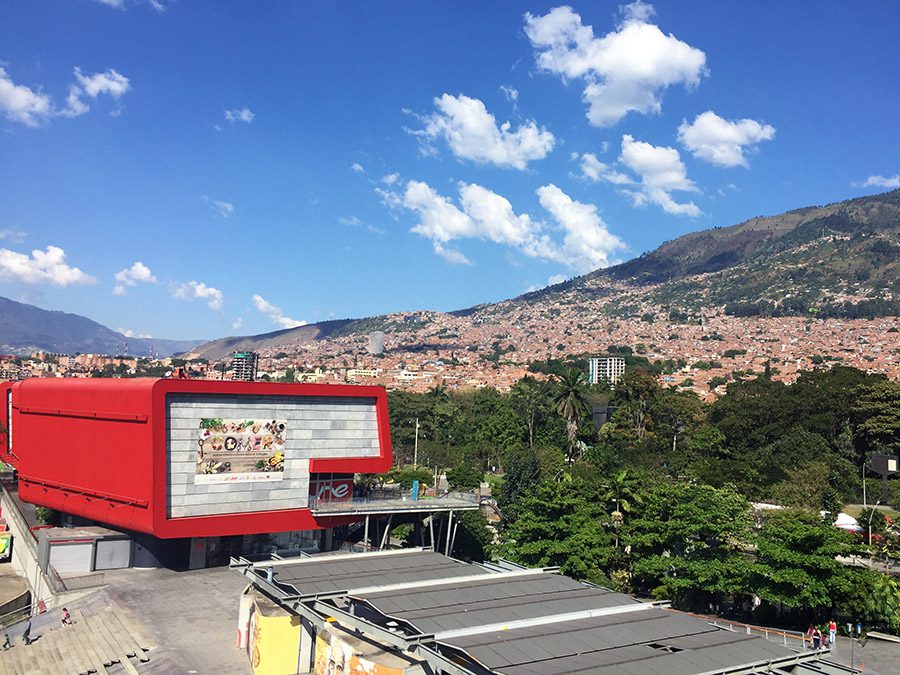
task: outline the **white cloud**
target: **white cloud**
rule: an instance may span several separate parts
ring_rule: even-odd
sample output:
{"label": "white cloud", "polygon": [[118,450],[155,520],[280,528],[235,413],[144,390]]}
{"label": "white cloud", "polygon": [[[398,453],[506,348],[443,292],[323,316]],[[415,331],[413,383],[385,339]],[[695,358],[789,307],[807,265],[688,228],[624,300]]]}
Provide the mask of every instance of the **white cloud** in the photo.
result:
{"label": "white cloud", "polygon": [[572,199],[552,183],[538,188],[537,193],[541,206],[548,211],[565,232],[561,253],[561,259],[574,269],[584,272],[617,263],[618,259],[612,257],[615,252],[626,248],[624,242],[614,234],[610,233],[594,205],[581,203]]}
{"label": "white cloud", "polygon": [[134,286],[137,282],[146,283],[156,283],[157,279],[152,273],[150,269],[140,261],[136,261],[130,268],[123,269],[114,276],[118,283],[113,290],[114,295],[122,296],[126,294],[126,286]]}
{"label": "white cloud", "polygon": [[[617,171],[608,165],[602,162],[592,153],[585,153],[580,156],[581,163],[580,165],[583,176],[595,182],[607,182],[616,185],[628,185],[634,182],[631,177],[623,173]],[[578,158],[577,152],[573,157]]]}
{"label": "white cloud", "polygon": [[501,85],[500,88],[501,92],[505,95],[508,100],[514,104],[517,103],[519,95],[519,91],[515,88],[509,85]]}
{"label": "white cloud", "polygon": [[224,110],[224,116],[227,121],[233,124],[237,122],[243,122],[249,124],[252,122],[255,117],[254,113],[247,107],[240,109],[228,109]]}
{"label": "white cloud", "polygon": [[757,143],[774,138],[776,129],[770,125],[764,125],[752,119],[743,119],[733,122],[721,118],[712,111],[707,111],[696,116],[695,120],[689,125],[685,119],[678,129],[678,139],[695,157],[722,167],[748,166],[746,152],[754,150]]}
{"label": "white cloud", "polygon": [[415,211],[419,221],[411,230],[431,240],[435,253],[452,263],[472,264],[462,252],[447,246],[449,242],[467,239],[485,240],[510,247],[531,258],[563,263],[575,269],[584,271],[609,264],[611,253],[625,246],[620,239],[607,231],[594,206],[575,202],[552,184],[537,190],[541,203],[551,214],[564,234],[562,243],[555,243],[545,229],[544,223],[526,214],[517,214],[506,198],[479,185],[462,183],[458,185],[460,198],[458,206],[424,182],[410,180],[402,193],[379,191],[388,206]]}
{"label": "white cloud", "polygon": [[525,13],[525,32],[537,53],[537,64],[540,69],[571,79],[581,78],[584,82],[583,98],[588,105],[587,119],[595,126],[607,127],[615,124],[630,112],[653,114],[661,112],[661,93],[670,86],[682,84],[689,89],[695,87],[706,73],[706,58],[703,52],[662,31],[655,25],[648,22],[654,11],[651,5],[640,2],[622,6],[623,20],[616,30],[600,38],[595,37],[592,27],[583,25],[580,16],[567,6],[556,7],[542,17]]}
{"label": "white cloud", "polygon": [[97,73],[87,76],[82,73],[80,67],[75,67],[74,72],[76,83],[70,85],[67,100],[67,107],[58,114],[68,117],[74,117],[79,116],[89,111],[89,105],[82,100],[83,95],[95,100],[101,94],[107,94],[117,101],[130,90],[130,83],[128,78],[113,69],[109,69],[102,73]]}
{"label": "white cloud", "polygon": [[666,212],[677,215],[699,216],[703,213],[693,202],[679,203],[674,200],[670,193],[676,191],[700,192],[698,188],[686,175],[686,169],[677,150],[670,147],[654,146],[646,142],[636,141],[629,135],[623,135],[622,148],[619,161],[641,177],[641,191],[627,191],[637,206],[653,203],[663,208]]}
{"label": "white cloud", "polygon": [[256,309],[263,314],[274,324],[282,328],[288,329],[306,325],[307,321],[301,321],[285,316],[282,309],[270,303],[258,294],[254,294],[252,297]]}
{"label": "white cloud", "polygon": [[[126,7],[126,0],[95,0],[98,2],[115,9],[124,10]],[[150,5],[157,13],[163,13],[166,9],[166,7],[161,0],[146,0],[146,4]],[[140,2],[140,0],[135,0],[135,2]]]}
{"label": "white cloud", "polygon": [[111,68],[103,73],[95,73],[89,76],[83,75],[80,68],[76,67],[74,72],[76,79],[83,89],[84,93],[92,98],[96,98],[100,94],[107,94],[117,99],[126,93],[130,88],[129,79]]}
{"label": "white cloud", "polygon": [[235,331],[239,330],[242,326],[243,322],[243,318],[242,317],[238,317],[232,324],[232,330],[236,330]]}
{"label": "white cloud", "polygon": [[74,70],[75,83],[69,86],[65,109],[55,109],[50,97],[26,86],[13,83],[4,68],[0,67],[0,109],[9,120],[31,127],[36,127],[53,116],[74,117],[79,116],[89,111],[90,107],[82,98],[86,96],[94,100],[103,93],[118,101],[130,88],[129,79],[112,69],[86,76],[77,66]]}
{"label": "white cloud", "polygon": [[862,182],[854,183],[853,186],[858,187],[871,187],[894,188],[900,187],[900,174],[895,174],[894,176],[890,177],[879,175],[872,175]]}
{"label": "white cloud", "polygon": [[357,173],[363,173],[365,170],[363,166],[359,163],[357,162],[353,162],[350,167],[352,171],[353,171]]}
{"label": "white cloud", "polygon": [[551,151],[555,142],[553,134],[533,121],[528,121],[513,131],[509,122],[505,122],[498,127],[495,117],[489,113],[482,101],[462,95],[457,97],[446,93],[433,101],[439,111],[424,118],[425,129],[411,132],[429,143],[439,138],[444,139],[456,157],[471,160],[477,163],[490,163],[498,166],[525,169],[529,161],[541,159]]}
{"label": "white cloud", "polygon": [[13,243],[23,243],[27,236],[27,233],[22,230],[9,228],[0,229],[0,240],[4,240]]}
{"label": "white cloud", "polygon": [[213,208],[219,212],[224,218],[228,218],[233,214],[235,209],[234,205],[230,202],[221,200],[216,200],[212,202]]}
{"label": "white cloud", "polygon": [[400,177],[398,173],[392,173],[384,176],[379,181],[387,185],[393,185],[399,181]]}
{"label": "white cloud", "polygon": [[96,279],[78,268],[70,266],[65,262],[66,255],[63,249],[55,246],[48,246],[44,252],[38,249],[32,251],[30,255],[16,252],[6,249],[0,249],[0,281],[25,283],[30,284],[49,283],[56,286],[62,287],[95,283]]}
{"label": "white cloud", "polygon": [[122,327],[118,327],[117,331],[127,338],[141,338],[148,339],[154,337],[150,334],[144,333],[138,333],[130,329]]}
{"label": "white cloud", "polygon": [[450,249],[445,247],[439,242],[435,241],[433,244],[433,249],[436,254],[452,264],[467,265],[472,265],[472,262],[461,252],[455,249]]}
{"label": "white cloud", "polygon": [[205,300],[209,308],[215,311],[221,311],[223,304],[223,294],[220,290],[197,281],[192,281],[175,285],[172,290],[172,294],[178,299],[186,300],[197,299]]}
{"label": "white cloud", "polygon": [[567,280],[567,276],[560,274],[556,274],[558,275],[553,275],[548,278],[545,284],[533,284],[526,289],[526,293],[533,292],[539,290],[548,286],[552,286],[563,282]]}
{"label": "white cloud", "polygon": [[36,127],[53,113],[50,98],[39,91],[35,91],[26,86],[13,83],[3,67],[0,67],[0,109],[10,121],[22,123],[29,127]]}

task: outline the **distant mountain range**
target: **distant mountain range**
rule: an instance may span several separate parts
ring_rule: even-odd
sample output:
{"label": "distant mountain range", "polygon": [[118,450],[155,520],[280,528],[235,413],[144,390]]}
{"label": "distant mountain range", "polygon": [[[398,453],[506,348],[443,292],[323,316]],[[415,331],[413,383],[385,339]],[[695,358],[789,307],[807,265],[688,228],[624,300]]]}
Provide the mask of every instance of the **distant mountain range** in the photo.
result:
{"label": "distant mountain range", "polygon": [[[900,315],[900,189],[883,194],[794,210],[777,216],[757,217],[736,225],[687,234],[623,264],[593,272],[550,287],[495,304],[480,305],[450,313],[457,317],[469,317],[474,321],[489,321],[517,306],[568,304],[605,297],[603,312],[611,317],[640,318],[640,305],[652,305],[680,315],[716,308],[737,316],[809,316],[850,318]],[[223,338],[195,347],[189,354],[213,359],[225,357],[235,350],[293,350],[306,342],[378,330],[407,332],[428,325],[433,312],[411,312],[351,320],[330,321],[253,336]],[[623,283],[631,292],[622,293]]]}
{"label": "distant mountain range", "polygon": [[164,357],[190,350],[203,341],[188,341],[127,337],[83,316],[59,311],[51,311],[0,297],[0,352],[21,355],[27,355],[34,351],[68,354],[82,353],[123,354],[127,347],[127,354],[133,356],[149,356],[155,354]]}

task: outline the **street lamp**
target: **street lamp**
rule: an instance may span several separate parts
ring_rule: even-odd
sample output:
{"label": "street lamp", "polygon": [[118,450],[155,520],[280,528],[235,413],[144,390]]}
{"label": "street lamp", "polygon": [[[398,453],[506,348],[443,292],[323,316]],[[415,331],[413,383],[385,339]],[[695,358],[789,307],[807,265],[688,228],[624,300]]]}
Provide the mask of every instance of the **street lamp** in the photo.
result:
{"label": "street lamp", "polygon": [[872,518],[877,509],[878,505],[881,505],[881,500],[878,500],[872,509],[868,521],[868,546],[871,547],[871,526]]}
{"label": "street lamp", "polygon": [[415,429],[414,452],[414,468],[417,467],[418,447],[419,420],[418,416],[415,421]]}

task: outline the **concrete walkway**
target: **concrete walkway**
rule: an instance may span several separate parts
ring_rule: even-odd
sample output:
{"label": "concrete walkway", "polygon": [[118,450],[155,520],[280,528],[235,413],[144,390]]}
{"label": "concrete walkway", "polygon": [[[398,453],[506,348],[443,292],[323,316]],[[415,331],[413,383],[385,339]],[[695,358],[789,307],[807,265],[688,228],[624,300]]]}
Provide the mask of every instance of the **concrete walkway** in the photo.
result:
{"label": "concrete walkway", "polygon": [[827,659],[844,665],[852,665],[857,668],[863,668],[864,675],[897,675],[900,671],[900,644],[881,640],[869,639],[862,649],[857,643],[851,648],[851,638],[839,636]]}
{"label": "concrete walkway", "polygon": [[107,589],[84,599],[89,603],[108,603],[129,608],[146,628],[157,645],[149,662],[138,667],[141,674],[191,674],[242,675],[252,672],[246,653],[235,648],[238,609],[241,592],[246,585],[244,579],[226,567],[184,572],[177,572],[166,569],[131,569],[106,572]]}

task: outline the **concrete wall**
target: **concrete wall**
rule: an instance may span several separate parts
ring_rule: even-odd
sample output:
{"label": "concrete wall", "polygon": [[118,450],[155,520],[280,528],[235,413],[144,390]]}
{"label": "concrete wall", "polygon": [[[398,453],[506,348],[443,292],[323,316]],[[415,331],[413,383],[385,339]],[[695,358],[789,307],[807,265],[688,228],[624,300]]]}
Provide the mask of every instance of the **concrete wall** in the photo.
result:
{"label": "concrete wall", "polygon": [[[169,397],[167,427],[167,510],[171,518],[305,507],[308,499],[310,458],[377,457],[380,452],[374,399],[339,398],[205,395],[178,394]],[[200,484],[196,483],[197,441],[201,418],[286,420],[284,473],[279,481]]]}
{"label": "concrete wall", "polygon": [[31,535],[17,508],[4,488],[0,497],[3,515],[13,535],[13,550],[11,562],[13,568],[26,579],[32,591],[34,604],[39,600],[43,600],[48,607],[53,607],[54,593],[46,576],[40,568],[38,561],[38,550],[37,543]]}

